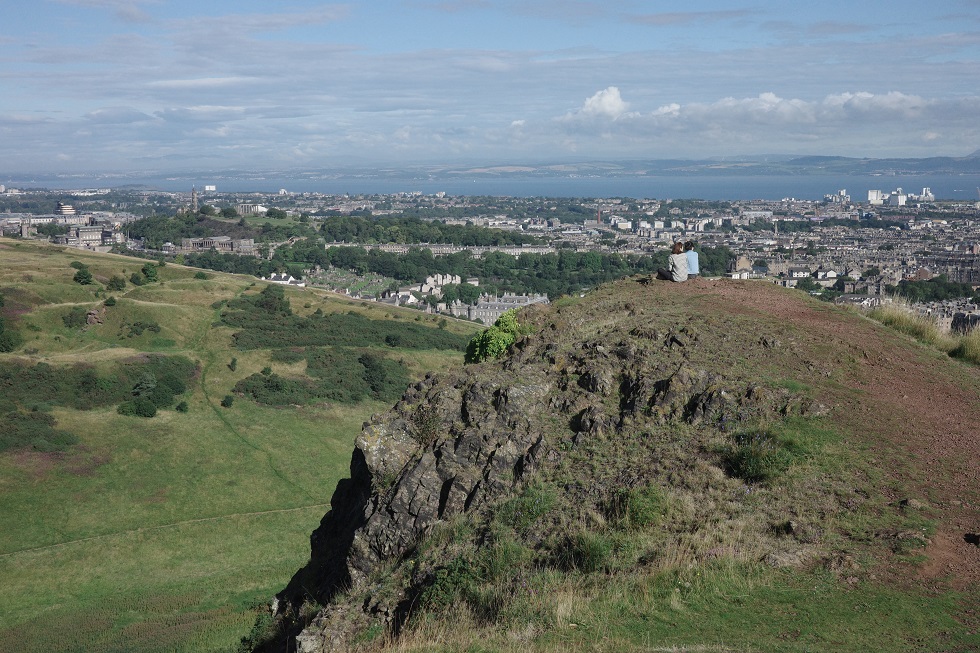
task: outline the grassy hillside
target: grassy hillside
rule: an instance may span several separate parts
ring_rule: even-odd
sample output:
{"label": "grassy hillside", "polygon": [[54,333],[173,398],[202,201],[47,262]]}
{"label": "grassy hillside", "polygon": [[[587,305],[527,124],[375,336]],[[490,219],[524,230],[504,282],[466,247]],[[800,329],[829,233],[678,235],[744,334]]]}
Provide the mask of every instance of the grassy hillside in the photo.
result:
{"label": "grassy hillside", "polygon": [[[145,352],[190,358],[198,370],[184,396],[187,412],[164,407],[152,418],[120,415],[115,404],[80,410],[44,395],[18,400],[17,410],[28,416],[35,408],[77,438],[77,444],[48,452],[25,446],[0,452],[0,620],[0,651],[232,651],[254,620],[253,607],[269,599],[308,558],[308,536],[321,519],[337,481],[347,473],[353,438],[366,418],[387,404],[376,400],[311,402],[301,407],[268,407],[232,393],[237,381],[264,371],[294,379],[305,379],[305,363],[278,362],[268,348],[240,350],[233,346],[234,328],[222,323],[222,310],[240,297],[256,296],[265,285],[249,278],[197,271],[172,264],[157,269],[158,281],[107,292],[109,280],[139,275],[144,261],[0,239],[0,285],[5,323],[24,341],[14,352],[0,355],[0,365],[30,368],[43,362],[63,371],[80,367],[103,379]],[[434,319],[416,312],[356,302],[318,292],[289,289],[285,297],[297,317],[350,313],[469,337],[475,326],[452,320],[440,331]],[[460,364],[462,353],[446,349],[360,346],[415,378],[430,369]],[[69,327],[64,319],[74,308],[103,310],[101,324]],[[92,273],[94,283],[85,286],[73,281],[80,264]],[[235,399],[229,408],[220,404],[229,394]]]}
{"label": "grassy hillside", "polygon": [[634,278],[602,286],[591,293],[519,315],[531,332],[497,360],[438,375],[411,388],[396,406],[372,419],[358,441],[360,463],[313,539],[313,560],[282,593],[275,620],[265,618],[254,632],[255,651],[311,650],[472,651],[980,651],[977,612],[980,584],[980,442],[980,370],[862,316],[771,284],[701,279],[682,284],[642,283]]}

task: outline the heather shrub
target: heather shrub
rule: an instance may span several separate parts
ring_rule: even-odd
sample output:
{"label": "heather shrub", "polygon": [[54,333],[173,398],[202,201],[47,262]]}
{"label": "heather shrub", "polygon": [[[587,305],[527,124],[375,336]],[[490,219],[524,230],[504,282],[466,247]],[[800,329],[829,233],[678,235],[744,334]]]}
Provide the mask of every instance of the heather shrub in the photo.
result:
{"label": "heather shrub", "polygon": [[143,397],[138,397],[132,400],[124,402],[117,407],[117,412],[122,415],[143,417],[146,418],[151,418],[155,416],[157,411],[157,407],[150,399]]}
{"label": "heather shrub", "polygon": [[730,474],[749,483],[762,483],[773,479],[783,473],[793,461],[793,455],[789,447],[770,433],[761,430],[737,434],[734,438],[733,447],[725,454],[725,463]]}

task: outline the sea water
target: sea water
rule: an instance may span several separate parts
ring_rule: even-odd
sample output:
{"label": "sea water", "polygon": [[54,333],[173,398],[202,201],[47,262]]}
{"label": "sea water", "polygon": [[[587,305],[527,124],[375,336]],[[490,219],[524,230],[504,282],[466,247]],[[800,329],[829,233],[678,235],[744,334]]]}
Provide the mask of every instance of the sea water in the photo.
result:
{"label": "sea water", "polygon": [[337,195],[420,193],[429,195],[441,192],[456,196],[563,197],[600,198],[738,200],[778,200],[788,198],[816,200],[845,189],[855,202],[866,202],[869,189],[887,193],[902,187],[905,193],[920,193],[928,187],[938,200],[977,201],[980,175],[786,175],[779,176],[717,175],[618,177],[583,176],[551,177],[470,177],[350,176],[303,174],[296,176],[263,176],[259,174],[189,173],[155,177],[128,176],[47,176],[28,179],[10,179],[3,183],[14,188],[82,189],[87,188],[146,188],[164,191],[189,191],[193,185],[201,192],[205,185],[215,185],[218,192],[251,192],[274,193],[284,189],[291,193],[314,192]]}

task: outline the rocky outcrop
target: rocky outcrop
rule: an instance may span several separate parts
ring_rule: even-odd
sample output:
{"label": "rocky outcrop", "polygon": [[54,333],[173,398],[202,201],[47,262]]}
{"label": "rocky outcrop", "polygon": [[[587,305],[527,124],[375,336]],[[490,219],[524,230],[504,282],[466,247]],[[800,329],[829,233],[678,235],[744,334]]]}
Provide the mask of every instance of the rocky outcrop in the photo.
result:
{"label": "rocky outcrop", "polygon": [[103,307],[89,310],[86,315],[86,324],[90,326],[96,324],[100,325],[104,323],[105,312],[105,308]]}
{"label": "rocky outcrop", "polygon": [[[745,369],[719,363],[718,349],[732,346],[728,327],[707,322],[697,326],[635,303],[611,303],[587,311],[530,309],[520,316],[535,332],[517,341],[502,360],[428,376],[408,389],[396,406],[365,424],[355,443],[350,478],[339,483],[329,511],[311,537],[311,561],[277,598],[277,613],[283,625],[280,648],[304,651],[342,650],[370,623],[380,623],[396,632],[412,603],[435,574],[399,568],[437,526],[464,515],[488,515],[534,480],[565,478],[554,486],[571,509],[607,510],[625,487],[673,484],[689,492],[699,482],[729,490],[745,484],[727,472],[718,444],[743,425],[775,422],[787,415],[815,415],[827,410],[803,395],[752,379],[751,361],[783,357],[795,366],[795,354],[773,336],[756,337],[739,345]],[[792,533],[804,531],[798,526],[774,538],[766,559],[773,565],[799,564],[809,554]],[[554,540],[557,519],[543,519],[521,533],[535,547]],[[309,603],[325,606],[310,620],[299,617]],[[570,456],[576,456],[575,479],[567,478]],[[771,530],[771,520],[760,519],[760,532]],[[399,583],[387,583],[381,578],[400,574]],[[691,481],[692,470],[700,470],[703,480]],[[719,555],[717,547],[704,553],[705,559]],[[541,553],[544,564],[560,555]],[[709,510],[692,502],[692,510]]]}

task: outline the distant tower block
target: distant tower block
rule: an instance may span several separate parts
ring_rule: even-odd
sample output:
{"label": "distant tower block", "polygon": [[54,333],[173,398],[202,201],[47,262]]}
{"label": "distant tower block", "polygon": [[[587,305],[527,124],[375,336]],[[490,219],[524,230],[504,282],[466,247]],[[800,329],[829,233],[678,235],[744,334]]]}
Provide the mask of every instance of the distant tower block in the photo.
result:
{"label": "distant tower block", "polygon": [[198,197],[196,189],[197,188],[192,186],[191,205],[191,212],[196,214],[198,211]]}

